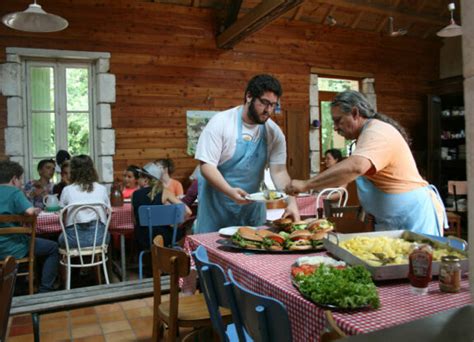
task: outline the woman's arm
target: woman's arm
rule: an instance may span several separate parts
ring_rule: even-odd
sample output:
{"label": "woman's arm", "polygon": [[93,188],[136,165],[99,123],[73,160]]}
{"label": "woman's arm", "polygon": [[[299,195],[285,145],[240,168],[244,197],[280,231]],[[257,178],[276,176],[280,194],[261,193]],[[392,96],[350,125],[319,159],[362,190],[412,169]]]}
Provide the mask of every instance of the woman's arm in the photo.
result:
{"label": "woman's arm", "polygon": [[166,189],[163,190],[162,199],[162,203],[164,204],[168,203],[173,204],[184,204],[185,206],[185,218],[192,216],[192,212],[190,208],[176,197],[173,193]]}

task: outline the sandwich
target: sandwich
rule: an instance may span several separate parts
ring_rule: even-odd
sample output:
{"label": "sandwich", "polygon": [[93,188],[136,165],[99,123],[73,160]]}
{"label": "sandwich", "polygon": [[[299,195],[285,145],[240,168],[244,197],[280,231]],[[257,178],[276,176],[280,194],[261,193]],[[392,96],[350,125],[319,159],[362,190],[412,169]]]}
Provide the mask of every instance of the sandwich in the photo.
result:
{"label": "sandwich", "polygon": [[289,218],[279,218],[281,219],[274,220],[273,223],[277,229],[289,232],[291,231],[292,223],[293,223],[291,219]]}
{"label": "sandwich", "polygon": [[286,247],[290,250],[308,250],[313,249],[312,241],[311,238],[313,234],[310,231],[306,230],[297,230],[290,234],[289,238],[286,242]]}
{"label": "sandwich", "polygon": [[263,245],[264,238],[260,235],[259,235],[257,230],[247,227],[240,227],[237,232],[233,234],[231,238],[233,243],[238,246],[242,248],[251,249],[262,249]]}
{"label": "sandwich", "polygon": [[319,219],[309,223],[307,229],[311,232],[313,233],[313,239],[317,240],[321,240],[327,237],[328,232],[333,230],[334,228],[334,224],[326,219]]}
{"label": "sandwich", "polygon": [[304,221],[297,221],[292,223],[292,231],[301,230],[305,230],[307,228],[308,224],[308,222]]}
{"label": "sandwich", "polygon": [[263,242],[262,244],[265,249],[273,250],[277,251],[282,250],[285,242],[285,238],[282,236],[271,231],[267,230],[259,230],[257,234],[263,237]]}

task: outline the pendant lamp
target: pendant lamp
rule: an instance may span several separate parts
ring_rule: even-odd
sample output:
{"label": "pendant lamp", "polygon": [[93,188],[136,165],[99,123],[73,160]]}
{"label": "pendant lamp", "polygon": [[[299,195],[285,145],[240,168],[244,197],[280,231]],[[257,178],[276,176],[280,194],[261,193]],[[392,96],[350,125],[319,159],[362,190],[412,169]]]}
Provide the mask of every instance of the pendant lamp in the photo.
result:
{"label": "pendant lamp", "polygon": [[36,2],[35,0],[33,4],[30,4],[28,8],[22,12],[16,12],[5,15],[2,19],[2,22],[7,26],[13,29],[29,32],[54,32],[64,30],[68,25],[68,21],[61,17],[56,15],[45,12]]}
{"label": "pendant lamp", "polygon": [[453,37],[462,35],[462,30],[461,26],[457,25],[453,17],[453,13],[455,9],[455,3],[450,3],[448,4],[448,8],[449,10],[451,15],[450,24],[445,27],[439,31],[437,32],[437,36],[442,37]]}

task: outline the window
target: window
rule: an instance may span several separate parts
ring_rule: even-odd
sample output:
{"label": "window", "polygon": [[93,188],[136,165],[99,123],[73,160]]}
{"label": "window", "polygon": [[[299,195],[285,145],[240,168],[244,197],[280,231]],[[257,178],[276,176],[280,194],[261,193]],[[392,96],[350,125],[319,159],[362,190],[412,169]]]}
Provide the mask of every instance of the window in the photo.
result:
{"label": "window", "polygon": [[324,160],[324,153],[326,150],[335,148],[341,150],[343,156],[347,156],[349,146],[351,141],[345,139],[334,131],[330,108],[330,103],[338,93],[347,90],[354,90],[359,91],[359,80],[318,77],[318,84],[320,105],[321,139],[321,160]]}
{"label": "window", "polygon": [[68,150],[72,155],[85,154],[93,156],[93,141],[91,133],[91,125],[93,117],[91,102],[92,93],[91,84],[91,63],[85,63],[81,64],[64,62],[48,62],[26,61],[26,78],[28,138],[30,148],[28,152],[30,164],[30,177],[38,178],[36,167],[40,159],[54,158],[56,153],[60,149]]}

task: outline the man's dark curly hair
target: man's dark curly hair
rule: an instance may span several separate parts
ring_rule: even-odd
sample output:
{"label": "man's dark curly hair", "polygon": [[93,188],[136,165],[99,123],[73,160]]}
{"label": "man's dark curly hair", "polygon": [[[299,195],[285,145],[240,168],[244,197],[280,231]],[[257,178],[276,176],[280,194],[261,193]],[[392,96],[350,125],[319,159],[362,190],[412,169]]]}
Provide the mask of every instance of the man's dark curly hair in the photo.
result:
{"label": "man's dark curly hair", "polygon": [[5,184],[10,182],[13,178],[13,177],[17,177],[19,179],[23,175],[24,171],[23,167],[18,163],[13,161],[7,160],[1,160],[0,163],[0,184]]}
{"label": "man's dark curly hair", "polygon": [[266,92],[273,92],[279,99],[283,92],[280,82],[274,77],[270,75],[266,74],[262,74],[254,76],[249,82],[246,89],[244,95],[244,104],[246,101],[246,99],[248,92],[252,98],[260,97]]}
{"label": "man's dark curly hair", "polygon": [[91,158],[87,155],[80,155],[72,158],[70,165],[71,179],[71,183],[79,185],[83,191],[89,192],[93,192],[93,183],[98,181],[98,175],[93,162]]}

